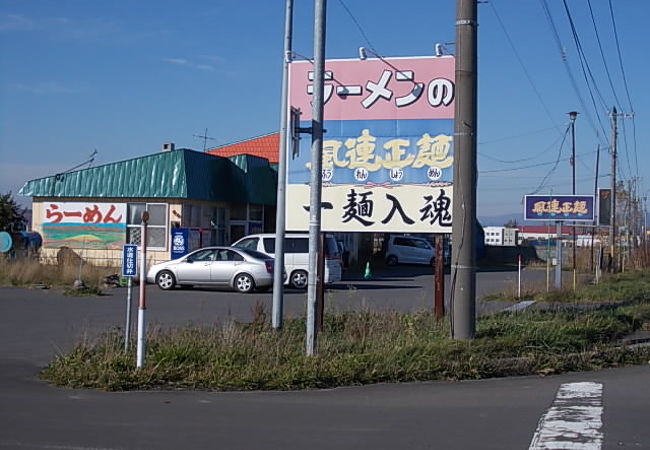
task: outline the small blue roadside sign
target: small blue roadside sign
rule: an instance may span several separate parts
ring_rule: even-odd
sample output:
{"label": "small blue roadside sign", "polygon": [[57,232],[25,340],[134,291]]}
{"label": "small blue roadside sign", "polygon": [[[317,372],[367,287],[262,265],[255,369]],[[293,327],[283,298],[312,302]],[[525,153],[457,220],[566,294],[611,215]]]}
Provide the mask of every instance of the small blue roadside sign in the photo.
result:
{"label": "small blue roadside sign", "polygon": [[171,260],[180,258],[188,253],[189,251],[188,229],[184,228],[176,228],[171,231]]}
{"label": "small blue roadside sign", "polygon": [[137,272],[137,245],[127,244],[123,246],[122,271],[122,277],[135,277]]}

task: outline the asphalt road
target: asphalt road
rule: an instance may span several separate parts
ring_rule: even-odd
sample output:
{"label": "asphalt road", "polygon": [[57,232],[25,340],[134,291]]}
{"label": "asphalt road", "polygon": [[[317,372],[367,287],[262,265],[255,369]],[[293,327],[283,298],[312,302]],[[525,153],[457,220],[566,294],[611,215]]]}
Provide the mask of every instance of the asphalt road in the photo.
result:
{"label": "asphalt road", "polygon": [[[76,450],[107,449],[280,449],[308,447],[312,449],[421,449],[650,448],[650,427],[646,426],[650,403],[650,366],[548,377],[528,377],[461,382],[387,384],[316,391],[240,393],[182,392],[138,392],[120,393],[52,388],[37,379],[38,369],[77,339],[124,323],[124,289],[113,290],[110,296],[90,298],[65,297],[55,292],[0,287],[0,448]],[[602,385],[602,425],[597,426],[595,437],[573,435],[574,447],[530,447],[532,439],[552,404],[561,385],[586,381]],[[248,319],[258,297],[209,290],[162,292],[152,287],[148,312],[150,320],[164,326],[211,322],[222,317]],[[387,307],[418,308],[429,303],[416,297],[426,295],[424,286],[419,290],[409,278],[428,284],[426,276],[396,277],[391,288],[382,288],[380,280],[357,284],[357,289],[334,289],[329,293],[331,307],[353,307],[360,299],[346,300],[363,293],[367,307]],[[297,314],[304,309],[304,293],[287,294],[287,312]],[[259,301],[270,302],[270,294],[260,294]],[[406,279],[405,288],[396,287]],[[597,420],[584,422],[599,425]]]}

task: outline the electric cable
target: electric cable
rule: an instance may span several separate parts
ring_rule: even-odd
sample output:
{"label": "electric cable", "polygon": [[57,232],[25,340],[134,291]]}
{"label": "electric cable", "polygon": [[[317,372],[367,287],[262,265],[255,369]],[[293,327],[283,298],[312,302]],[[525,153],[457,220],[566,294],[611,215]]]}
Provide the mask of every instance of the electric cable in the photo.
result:
{"label": "electric cable", "polygon": [[592,7],[591,0],[587,0],[591,19],[598,45],[599,50],[608,80],[611,89],[615,100],[620,109],[622,110],[621,103],[618,98],[618,96],[615,88],[613,82],[607,61],[605,57],[604,52],[600,38],[593,11]]}
{"label": "electric cable", "polygon": [[548,5],[547,0],[539,0],[543,9],[559,50],[566,71],[575,94],[583,110],[589,124],[598,137],[601,135],[587,107],[567,59],[566,52],[559,36],[559,34]]}
{"label": "electric cable", "polygon": [[[604,110],[608,110],[608,106],[598,88],[583,50],[581,42],[566,0],[563,0],[564,7],[572,32],[573,37],[577,50],[581,69],[585,82],[588,91],[596,114],[596,118],[603,132],[603,136],[607,135],[604,127],[602,123],[592,88],[588,78],[591,78],[594,88]],[[598,131],[596,131],[597,136],[598,138]]]}
{"label": "electric cable", "polygon": [[[568,133],[571,128],[571,124],[568,125],[561,142],[556,160],[553,166],[545,176],[540,183],[537,188],[530,193],[531,195],[539,192],[545,185],[548,179],[555,171],[559,164],[561,157],[563,147],[567,137]],[[572,162],[575,164],[575,161]]]}
{"label": "electric cable", "polygon": [[534,92],[543,108],[557,131],[561,135],[560,127],[555,121],[552,114],[543,99],[543,98],[532,79],[509,34],[493,2],[489,2],[500,26],[505,35],[507,40],[521,67]]}

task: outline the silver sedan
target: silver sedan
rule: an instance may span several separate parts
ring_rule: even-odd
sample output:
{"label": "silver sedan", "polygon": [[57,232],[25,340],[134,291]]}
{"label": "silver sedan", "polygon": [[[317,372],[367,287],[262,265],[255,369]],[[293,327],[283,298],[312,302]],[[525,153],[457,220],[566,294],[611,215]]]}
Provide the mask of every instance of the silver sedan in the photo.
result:
{"label": "silver sedan", "polygon": [[178,259],[153,265],[147,272],[147,282],[157,284],[161,289],[166,290],[172,289],[176,286],[185,286],[202,285],[221,286],[233,288],[242,293],[249,293],[256,289],[263,290],[271,288],[273,283],[274,259],[265,254],[252,250],[228,247],[207,247],[195,251]]}

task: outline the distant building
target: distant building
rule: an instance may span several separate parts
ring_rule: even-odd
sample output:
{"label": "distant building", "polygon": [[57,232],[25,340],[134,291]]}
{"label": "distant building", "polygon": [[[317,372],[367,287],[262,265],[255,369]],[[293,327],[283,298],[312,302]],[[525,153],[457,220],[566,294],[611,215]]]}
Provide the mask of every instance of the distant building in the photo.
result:
{"label": "distant building", "polygon": [[484,229],[484,239],[485,245],[492,246],[514,246],[518,245],[518,231],[516,228],[512,228],[495,226],[486,226]]}
{"label": "distant building", "polygon": [[[557,237],[555,224],[550,225],[533,225],[519,226],[518,243],[521,244],[523,240],[532,241],[545,241],[551,239],[556,239]],[[570,227],[562,226],[562,236],[568,236],[572,233]]]}

